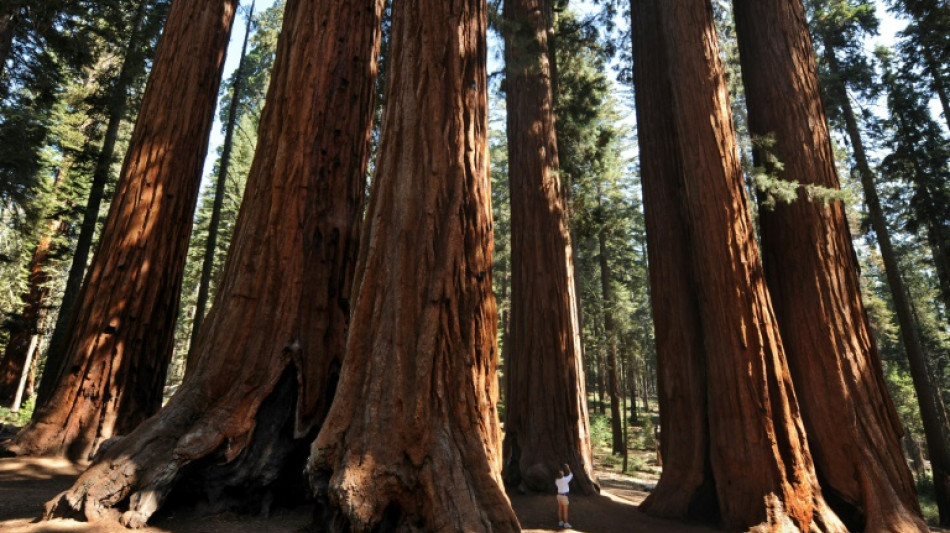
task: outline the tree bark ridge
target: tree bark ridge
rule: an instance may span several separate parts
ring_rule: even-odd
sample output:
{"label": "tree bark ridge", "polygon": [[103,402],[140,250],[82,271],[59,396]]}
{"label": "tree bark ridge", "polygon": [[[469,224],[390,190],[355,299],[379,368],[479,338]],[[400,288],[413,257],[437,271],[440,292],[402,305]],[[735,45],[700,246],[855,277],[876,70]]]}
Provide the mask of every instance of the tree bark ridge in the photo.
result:
{"label": "tree bark ridge", "polygon": [[496,408],[497,388],[496,308],[491,289],[492,237],[487,151],[486,44],[487,5],[480,0],[446,3],[439,0],[410,0],[394,4],[385,116],[378,160],[357,269],[356,301],[337,398],[313,447],[308,469],[319,503],[320,524],[327,531],[369,532],[379,530],[444,532],[515,531],[520,529],[501,484],[500,430]]}

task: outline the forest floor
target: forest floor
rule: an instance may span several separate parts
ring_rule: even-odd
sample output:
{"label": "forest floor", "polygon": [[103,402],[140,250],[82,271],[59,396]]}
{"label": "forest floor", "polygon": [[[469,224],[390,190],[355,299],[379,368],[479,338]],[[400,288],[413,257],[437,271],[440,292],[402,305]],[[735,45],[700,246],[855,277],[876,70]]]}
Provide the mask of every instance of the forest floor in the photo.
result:
{"label": "forest floor", "polygon": [[[652,452],[632,450],[630,457],[631,474],[621,473],[620,460],[601,447],[597,447],[595,469],[602,488],[600,496],[585,497],[572,495],[570,510],[571,530],[557,528],[555,499],[551,494],[510,494],[513,507],[525,532],[534,533],[562,531],[592,533],[639,532],[646,533],[711,533],[717,530],[700,525],[657,519],[640,512],[637,508],[658,480],[659,471]],[[75,520],[59,519],[41,521],[45,503],[70,486],[83,467],[62,459],[0,458],[0,533],[127,533],[127,529],[114,522],[89,523]],[[209,514],[197,508],[160,511],[153,517],[149,527],[139,530],[145,533],[295,533],[308,531],[312,510],[309,505],[288,509],[275,507],[269,517],[244,515],[230,512]]]}
{"label": "forest floor", "polygon": [[[62,459],[38,459],[0,458],[0,531],[7,533],[54,533],[65,532],[100,533],[125,533],[126,529],[115,523],[89,523],[73,520],[58,519],[39,521],[45,502],[69,487],[82,468]],[[647,494],[646,489],[656,481],[648,476],[638,477],[619,474],[609,465],[604,465],[604,470],[598,472],[603,490],[601,496],[589,497],[572,496],[570,519],[574,527],[571,531],[593,533],[610,533],[622,531],[635,531],[655,533],[696,533],[714,531],[707,528],[651,518],[637,510],[637,506]],[[270,517],[247,516],[231,513],[204,515],[193,509],[157,514],[149,527],[139,531],[150,533],[294,533],[307,530],[311,511],[307,505],[292,509],[275,508]],[[511,500],[525,532],[565,531],[556,527],[556,505],[552,495],[514,494]]]}

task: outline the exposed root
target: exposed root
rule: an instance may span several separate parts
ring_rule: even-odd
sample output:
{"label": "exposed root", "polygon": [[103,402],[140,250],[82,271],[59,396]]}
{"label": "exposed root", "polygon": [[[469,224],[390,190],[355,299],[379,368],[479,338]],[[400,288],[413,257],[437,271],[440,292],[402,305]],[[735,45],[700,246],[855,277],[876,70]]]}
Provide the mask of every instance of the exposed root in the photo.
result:
{"label": "exposed root", "polygon": [[[203,500],[219,506],[233,506],[244,511],[267,510],[248,503],[268,501],[266,495],[290,471],[299,478],[312,434],[300,439],[292,438],[296,399],[296,374],[290,365],[272,392],[252,416],[252,435],[233,435],[227,431],[240,426],[233,420],[219,417],[211,424],[207,416],[220,412],[205,405],[203,410],[190,407],[187,399],[179,399],[127,436],[114,443],[70,488],[49,502],[46,507],[46,518],[83,516],[87,521],[116,520],[130,528],[142,528],[174,491],[188,494],[180,500],[192,503]],[[297,465],[289,468],[287,463],[294,461]],[[235,494],[241,498],[230,499]]]}

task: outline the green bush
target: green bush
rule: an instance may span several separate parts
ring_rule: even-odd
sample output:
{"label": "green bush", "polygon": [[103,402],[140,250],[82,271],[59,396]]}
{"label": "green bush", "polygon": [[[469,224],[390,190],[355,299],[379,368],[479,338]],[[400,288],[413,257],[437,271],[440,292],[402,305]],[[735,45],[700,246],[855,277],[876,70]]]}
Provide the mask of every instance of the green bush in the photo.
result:
{"label": "green bush", "polygon": [[32,416],[34,408],[34,399],[32,398],[23,403],[20,409],[16,414],[9,409],[4,407],[0,407],[0,424],[20,427],[25,426]]}
{"label": "green bush", "polygon": [[936,501],[935,489],[930,471],[918,479],[917,484],[918,499],[924,519],[928,524],[935,525],[939,523],[939,513]]}
{"label": "green bush", "polygon": [[591,441],[593,446],[605,446],[610,447],[612,442],[612,438],[610,422],[606,415],[595,413],[590,414],[590,427]]}

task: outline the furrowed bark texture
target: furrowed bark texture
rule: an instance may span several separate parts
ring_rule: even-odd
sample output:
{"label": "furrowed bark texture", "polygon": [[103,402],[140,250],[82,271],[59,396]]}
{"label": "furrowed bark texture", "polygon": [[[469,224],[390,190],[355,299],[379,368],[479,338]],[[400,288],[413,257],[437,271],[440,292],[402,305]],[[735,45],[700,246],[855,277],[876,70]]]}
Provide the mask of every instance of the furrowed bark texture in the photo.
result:
{"label": "furrowed bark texture", "polygon": [[46,263],[50,254],[53,236],[58,232],[61,225],[57,220],[49,223],[46,234],[37,245],[29,267],[28,292],[23,295],[24,310],[15,318],[0,364],[0,402],[6,406],[10,406],[15,398],[23,372],[30,370],[25,368],[31,348],[34,337],[38,335],[44,318],[46,302],[50,290],[46,283],[49,278]]}
{"label": "furrowed bark texture", "polygon": [[815,59],[801,0],[734,0],[734,12],[752,136],[774,136],[775,143],[769,150],[784,165],[782,169],[771,168],[761,146],[755,154],[756,164],[784,179],[802,184],[797,201],[759,209],[765,273],[801,408],[816,468],[830,503],[852,529],[870,532],[929,531],[919,512],[913,479],[902,455],[899,439],[903,431],[885,385],[881,365],[861,299],[856,260],[842,202],[835,200],[827,204],[809,197],[806,186],[840,189],[825,114],[820,97]]}
{"label": "furrowed bark texture", "polygon": [[672,96],[658,10],[659,0],[631,0],[634,74],[642,184],[657,361],[657,392],[660,409],[660,453],[663,463],[663,471],[656,487],[642,504],[641,509],[652,515],[675,518],[714,519],[718,516],[718,504],[709,461],[704,348],[702,342],[697,293],[693,277],[683,201],[683,168],[677,149]]}
{"label": "furrowed bark texture", "polygon": [[511,27],[506,38],[507,89],[512,278],[510,349],[507,364],[505,440],[505,482],[522,485],[534,491],[554,492],[556,473],[562,464],[568,463],[574,473],[573,491],[588,495],[599,491],[592,467],[585,383],[571,257],[570,237],[559,175],[545,14],[544,0],[506,0],[503,12]]}
{"label": "furrowed bark texture", "polygon": [[216,0],[208,2],[175,2],[170,13],[106,224],[81,294],[66,353],[68,364],[50,400],[14,440],[10,449],[13,453],[34,455],[63,454],[75,459],[83,458],[103,440],[130,431],[160,408],[167,364],[171,356],[182,274],[210,127],[236,0]]}
{"label": "furrowed bark texture", "polygon": [[[48,345],[45,366],[37,396],[36,405],[38,409],[44,406],[52,396],[66,371],[68,362],[68,337],[87,264],[98,224],[100,205],[104,196],[106,186],[111,176],[120,127],[125,116],[130,98],[128,89],[144,71],[146,59],[141,51],[142,43],[157,36],[143,30],[143,26],[151,0],[143,0],[138,6],[121,69],[108,101],[108,122],[102,146],[97,158],[90,189],[79,230],[55,326]],[[150,24],[152,33],[160,31],[159,24]]]}
{"label": "furrowed bark texture", "polygon": [[723,523],[729,529],[781,531],[843,532],[847,530],[826,505],[818,487],[782,345],[764,281],[746,201],[729,102],[710,3],[706,0],[661,2],[659,9],[668,60],[678,151],[685,171],[684,190],[685,210],[705,348],[710,456]]}
{"label": "furrowed bark texture", "polygon": [[130,495],[130,504],[121,521],[134,526],[142,526],[180,480],[196,483],[211,494],[238,489],[249,501],[286,483],[278,479],[287,470],[300,480],[309,445],[330,406],[344,350],[364,188],[379,44],[382,2],[377,0],[324,2],[290,0],[287,6],[271,82],[261,122],[259,143],[221,283],[212,308],[199,334],[195,364],[179,391],[160,412],[115,445],[68,490],[51,503],[82,510],[89,518],[97,518]]}
{"label": "furrowed bark texture", "polygon": [[354,312],[338,392],[327,419],[312,448],[308,470],[318,503],[318,525],[323,531],[360,533],[372,531],[478,532],[519,531],[519,525],[501,483],[500,431],[496,409],[497,387],[496,308],[491,286],[492,232],[487,144],[486,43],[487,6],[483,0],[408,0],[394,3],[385,110],[377,170],[373,185],[357,270]]}
{"label": "furrowed bark texture", "polygon": [[[831,86],[842,106],[846,130],[853,149],[854,164],[860,177],[871,224],[878,242],[901,333],[901,338],[908,360],[920,411],[932,469],[937,503],[942,525],[950,525],[950,446],[944,432],[940,415],[938,392],[934,388],[927,368],[926,355],[921,344],[914,317],[914,312],[908,298],[900,272],[897,254],[894,249],[881,203],[876,190],[875,177],[868,160],[856,115],[848,98],[846,86],[839,81]],[[835,79],[840,80],[840,66],[832,49],[826,45],[825,58]]]}

